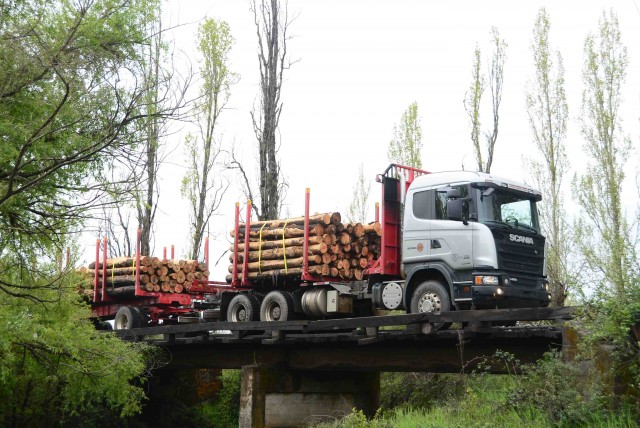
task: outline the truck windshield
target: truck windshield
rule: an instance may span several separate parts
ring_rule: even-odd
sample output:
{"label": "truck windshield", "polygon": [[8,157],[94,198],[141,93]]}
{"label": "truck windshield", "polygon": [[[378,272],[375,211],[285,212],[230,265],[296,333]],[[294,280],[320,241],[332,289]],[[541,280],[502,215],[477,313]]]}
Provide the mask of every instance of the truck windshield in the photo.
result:
{"label": "truck windshield", "polygon": [[482,196],[482,190],[479,190],[478,200],[479,222],[491,225],[501,225],[509,228],[526,229],[540,233],[537,210],[535,201],[521,196],[515,193],[499,189],[495,189],[495,191],[487,196]]}

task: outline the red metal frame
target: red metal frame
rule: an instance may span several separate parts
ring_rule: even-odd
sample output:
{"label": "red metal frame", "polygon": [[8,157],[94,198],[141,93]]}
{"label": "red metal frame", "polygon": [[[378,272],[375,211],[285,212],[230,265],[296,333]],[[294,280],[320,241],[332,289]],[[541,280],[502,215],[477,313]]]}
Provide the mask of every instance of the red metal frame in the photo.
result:
{"label": "red metal frame", "polygon": [[[400,187],[401,183],[400,178],[404,178],[406,192],[415,178],[422,175],[429,174],[429,172],[421,169],[395,164],[390,164],[388,168],[381,174],[376,177],[376,181],[381,183],[382,192],[381,196],[382,206],[382,215],[380,222],[382,227],[381,240],[381,252],[380,256],[364,274],[378,274],[400,276],[401,256],[401,214],[402,204],[401,197],[402,193]],[[394,200],[389,201],[385,199],[385,188],[384,181],[390,179],[397,180],[397,188],[395,192],[397,196]]]}
{"label": "red metal frame", "polygon": [[303,253],[303,266],[302,275],[303,279],[309,276],[308,267],[308,257],[309,225],[310,227],[309,221],[310,193],[310,188],[306,188],[305,195],[305,209],[304,230]]}
{"label": "red metal frame", "polygon": [[238,286],[238,273],[239,235],[239,226],[240,208],[240,204],[236,201],[235,208],[235,213],[234,236],[234,245],[233,258],[232,279],[231,286]]}
{"label": "red metal frame", "polygon": [[250,199],[247,203],[246,212],[245,230],[244,237],[244,250],[243,265],[241,286],[245,287],[250,285],[248,277],[249,239],[250,232],[251,210],[252,204]]}

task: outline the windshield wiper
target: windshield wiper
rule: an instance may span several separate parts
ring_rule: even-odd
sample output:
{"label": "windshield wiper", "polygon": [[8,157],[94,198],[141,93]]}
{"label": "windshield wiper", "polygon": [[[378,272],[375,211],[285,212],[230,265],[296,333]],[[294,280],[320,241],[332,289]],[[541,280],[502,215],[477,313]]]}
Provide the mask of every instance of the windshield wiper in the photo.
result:
{"label": "windshield wiper", "polygon": [[521,224],[519,223],[515,225],[518,227],[522,227],[533,231],[537,233],[539,232],[533,227],[526,224]]}
{"label": "windshield wiper", "polygon": [[514,228],[512,225],[502,221],[494,220],[484,220],[483,223],[491,223],[500,225],[505,226],[512,229]]}

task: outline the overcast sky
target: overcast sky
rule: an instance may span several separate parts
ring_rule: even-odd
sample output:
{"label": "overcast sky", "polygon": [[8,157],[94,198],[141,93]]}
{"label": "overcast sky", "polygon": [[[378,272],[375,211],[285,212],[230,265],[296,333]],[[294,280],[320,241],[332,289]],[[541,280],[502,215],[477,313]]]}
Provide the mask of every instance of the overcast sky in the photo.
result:
{"label": "overcast sky", "polygon": [[[545,6],[551,21],[550,44],[563,55],[570,118],[567,142],[572,175],[584,169],[583,142],[576,119],[580,115],[584,36],[597,32],[602,13],[612,8],[618,16],[629,59],[621,124],[637,148],[640,137],[640,0],[592,1],[455,1],[289,0],[289,14],[296,17],[289,30],[295,37],[288,45],[291,60],[299,60],[286,72],[282,97],[284,105],[279,128],[281,168],[290,183],[286,208],[292,216],[303,215],[304,188],[311,187],[312,212],[339,211],[346,215],[360,163],[372,183],[372,205],[380,196],[374,177],[388,166],[387,150],[394,126],[410,103],[417,101],[423,133],[422,159],[424,168],[430,171],[465,169],[475,171],[468,121],[462,100],[471,82],[471,66],[476,43],[482,50],[485,73],[490,52],[490,29],[495,25],[508,45],[499,133],[492,173],[525,182],[528,178],[522,159],[535,153],[525,107],[524,88],[533,71],[530,47],[534,21],[540,7]],[[227,21],[236,41],[231,53],[231,69],[242,77],[232,89],[229,108],[220,118],[221,143],[227,147],[234,141],[244,154],[247,164],[257,165],[255,139],[249,114],[258,93],[257,35],[247,0],[184,1],[173,0],[165,4],[164,26],[182,24],[170,34],[176,45],[196,65],[198,58],[195,48],[197,23],[206,16]],[[180,257],[186,249],[188,215],[179,194],[180,179],[184,171],[184,151],[180,146],[160,174],[160,209],[157,217],[156,254],[161,254],[163,245],[176,244]],[[231,227],[234,202],[243,198],[239,188],[232,184],[221,210],[222,216],[213,220],[210,231],[217,234],[211,258],[218,258],[227,244],[227,232]],[[637,194],[633,185],[640,158],[636,149],[628,163],[629,182],[624,193],[636,203]],[[226,258],[217,269],[211,269],[221,279],[226,269]],[[481,119],[486,128],[490,123],[490,111],[484,110]],[[179,133],[166,143],[173,147],[181,144]]]}

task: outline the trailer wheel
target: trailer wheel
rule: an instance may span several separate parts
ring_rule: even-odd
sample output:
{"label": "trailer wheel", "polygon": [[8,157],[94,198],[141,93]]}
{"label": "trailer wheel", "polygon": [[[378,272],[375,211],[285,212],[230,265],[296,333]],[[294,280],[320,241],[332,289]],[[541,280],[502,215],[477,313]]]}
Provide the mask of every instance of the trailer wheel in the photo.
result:
{"label": "trailer wheel", "polygon": [[227,312],[227,321],[234,322],[239,322],[254,321],[258,320],[260,304],[258,300],[255,296],[247,294],[238,294],[230,301]]}
{"label": "trailer wheel", "polygon": [[282,291],[272,291],[265,296],[265,297],[260,308],[260,321],[284,321],[293,319],[294,311],[294,304],[292,295],[290,293]]}
{"label": "trailer wheel", "polygon": [[114,330],[129,330],[141,326],[141,318],[137,308],[132,307],[128,306],[124,306],[120,308],[116,314],[114,322]]}
{"label": "trailer wheel", "polygon": [[[429,312],[438,313],[451,310],[451,306],[448,292],[440,282],[433,280],[428,280],[419,285],[414,292],[411,298],[410,307],[411,313],[420,313]],[[447,329],[452,323],[437,323],[433,326],[438,330]]]}

